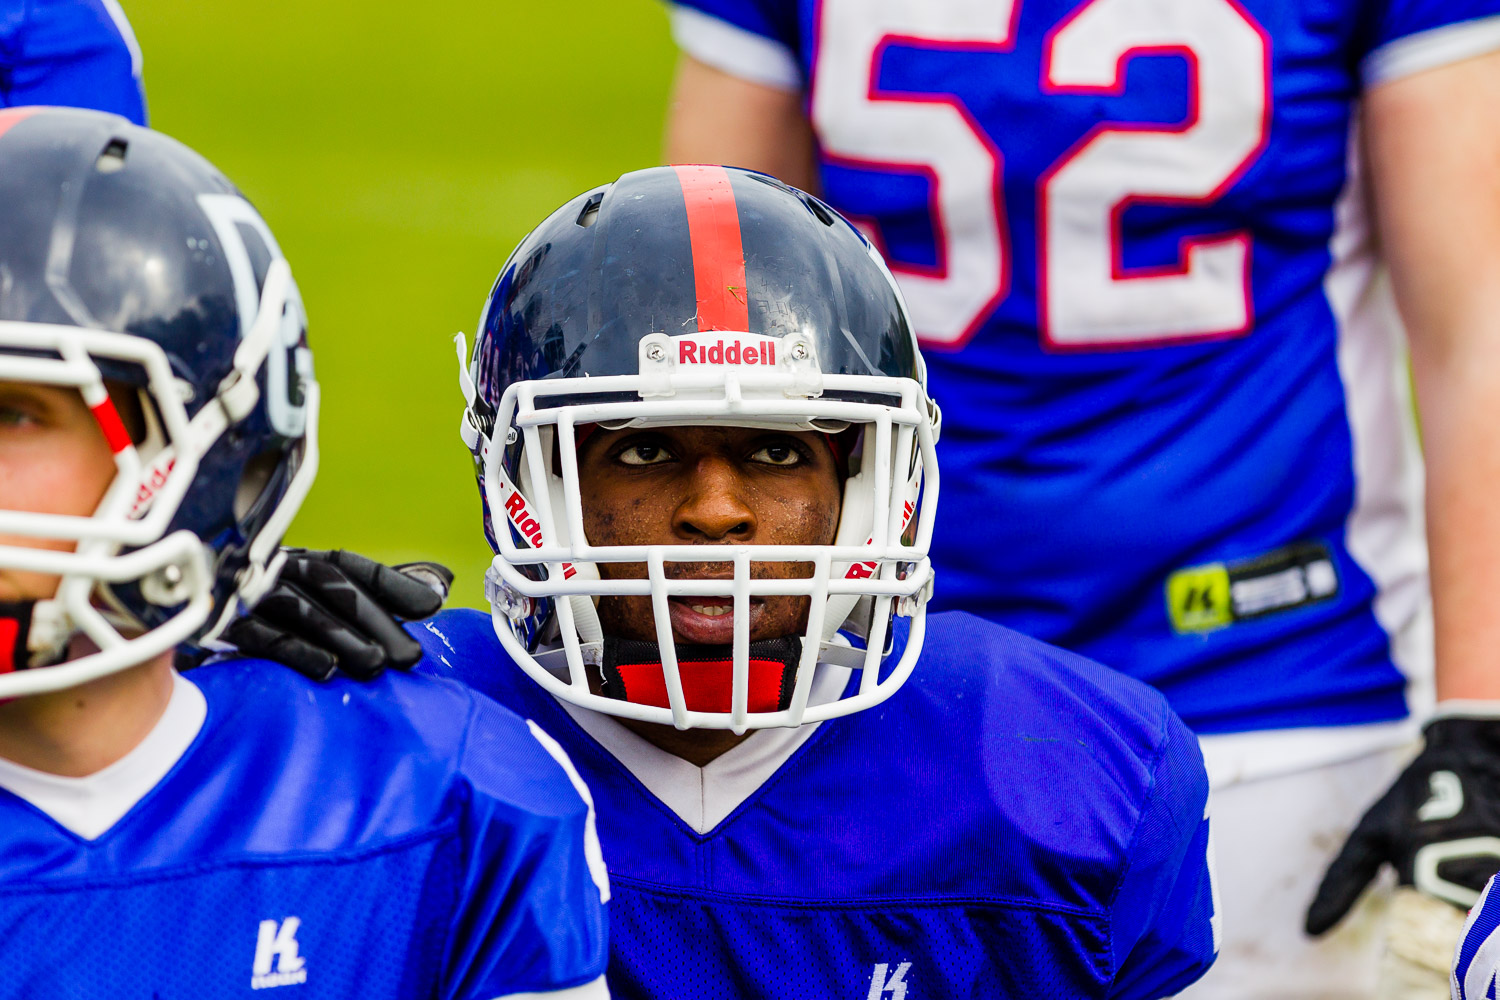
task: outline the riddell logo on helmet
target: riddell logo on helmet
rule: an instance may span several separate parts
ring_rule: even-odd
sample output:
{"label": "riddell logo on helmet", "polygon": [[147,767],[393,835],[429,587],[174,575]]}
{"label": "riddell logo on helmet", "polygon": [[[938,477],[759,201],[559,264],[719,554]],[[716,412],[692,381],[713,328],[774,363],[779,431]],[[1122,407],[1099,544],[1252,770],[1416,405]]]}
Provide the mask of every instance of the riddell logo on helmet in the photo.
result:
{"label": "riddell logo on helmet", "polygon": [[[524,496],[517,490],[511,492],[505,503],[507,515],[516,529],[534,547],[539,548],[543,545],[541,527],[538,520],[532,516]],[[570,563],[563,563],[563,579],[569,579],[577,573],[576,568]]]}
{"label": "riddell logo on helmet", "polygon": [[777,338],[752,334],[738,334],[727,340],[722,333],[714,332],[690,334],[674,338],[678,365],[776,366],[777,361]]}
{"label": "riddell logo on helmet", "polygon": [[[846,572],[845,579],[866,579],[872,577],[877,570],[877,564],[874,560],[852,564]],[[906,500],[903,505],[902,532],[908,527],[915,512],[915,503]],[[873,544],[873,536],[867,540],[866,545]]]}
{"label": "riddell logo on helmet", "polygon": [[169,457],[166,462],[149,468],[143,476],[129,514],[130,518],[139,518],[145,515],[153,503],[157,494],[165,484],[175,464],[175,457]]}

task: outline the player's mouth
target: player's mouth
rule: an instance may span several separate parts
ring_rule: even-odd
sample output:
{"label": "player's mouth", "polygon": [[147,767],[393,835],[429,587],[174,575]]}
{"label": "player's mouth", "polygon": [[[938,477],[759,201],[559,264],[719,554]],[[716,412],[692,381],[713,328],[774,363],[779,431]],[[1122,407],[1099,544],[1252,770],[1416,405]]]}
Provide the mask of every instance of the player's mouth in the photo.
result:
{"label": "player's mouth", "polygon": [[[680,642],[705,645],[730,645],[733,640],[734,603],[729,597],[678,597],[669,598],[669,611],[674,637]],[[764,600],[758,597],[750,599],[749,618],[750,633],[754,634],[759,618],[764,610]]]}

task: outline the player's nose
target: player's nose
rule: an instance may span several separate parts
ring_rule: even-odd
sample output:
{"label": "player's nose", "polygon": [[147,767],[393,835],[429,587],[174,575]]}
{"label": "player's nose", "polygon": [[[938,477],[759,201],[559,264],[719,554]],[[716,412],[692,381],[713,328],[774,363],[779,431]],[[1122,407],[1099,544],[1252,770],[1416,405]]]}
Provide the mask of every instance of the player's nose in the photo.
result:
{"label": "player's nose", "polygon": [[673,531],[679,537],[689,541],[714,541],[748,542],[753,538],[756,526],[756,516],[745,498],[744,483],[735,464],[724,456],[710,455],[699,458],[692,468],[686,495],[673,512]]}

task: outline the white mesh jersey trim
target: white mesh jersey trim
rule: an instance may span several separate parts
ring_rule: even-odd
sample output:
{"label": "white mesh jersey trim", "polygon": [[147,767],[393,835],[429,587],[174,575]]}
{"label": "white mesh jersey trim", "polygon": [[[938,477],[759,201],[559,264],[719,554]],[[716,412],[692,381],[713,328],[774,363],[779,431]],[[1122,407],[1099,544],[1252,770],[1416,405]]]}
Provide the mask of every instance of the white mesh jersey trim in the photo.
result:
{"label": "white mesh jersey trim", "polygon": [[[768,780],[813,734],[821,723],[811,723],[795,728],[754,730],[744,741],[701,768],[652,745],[623,726],[617,719],[559,700],[560,704],[581,728],[632,773],[652,795],[669,808],[692,830],[703,835],[716,827]],[[838,701],[852,674],[850,668],[819,663],[813,680],[809,706]]]}

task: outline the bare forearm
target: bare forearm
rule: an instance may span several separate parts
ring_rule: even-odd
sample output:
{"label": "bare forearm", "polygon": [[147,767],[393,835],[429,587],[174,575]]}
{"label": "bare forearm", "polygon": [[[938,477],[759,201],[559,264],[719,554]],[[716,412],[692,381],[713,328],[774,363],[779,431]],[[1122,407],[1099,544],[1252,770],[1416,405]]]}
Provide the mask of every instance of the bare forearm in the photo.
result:
{"label": "bare forearm", "polygon": [[679,58],[665,138],[665,160],[669,163],[714,163],[739,166],[768,173],[804,190],[817,191],[813,133],[805,115],[800,94],[752,83],[722,72],[685,55]]}
{"label": "bare forearm", "polygon": [[[1500,435],[1495,427],[1500,414],[1500,343],[1490,343],[1487,351],[1474,350],[1472,358],[1452,357],[1443,365],[1418,361],[1420,402],[1428,470],[1427,515],[1436,631],[1439,699],[1500,699]],[[1489,329],[1475,333],[1474,340],[1491,341],[1500,324],[1499,310]]]}
{"label": "bare forearm", "polygon": [[1500,698],[1500,432],[1500,253],[1500,148],[1492,112],[1500,98],[1500,56],[1492,55],[1434,70],[1376,89],[1366,101],[1367,138],[1382,239],[1404,319],[1409,327],[1428,474],[1427,505],[1440,698]]}

